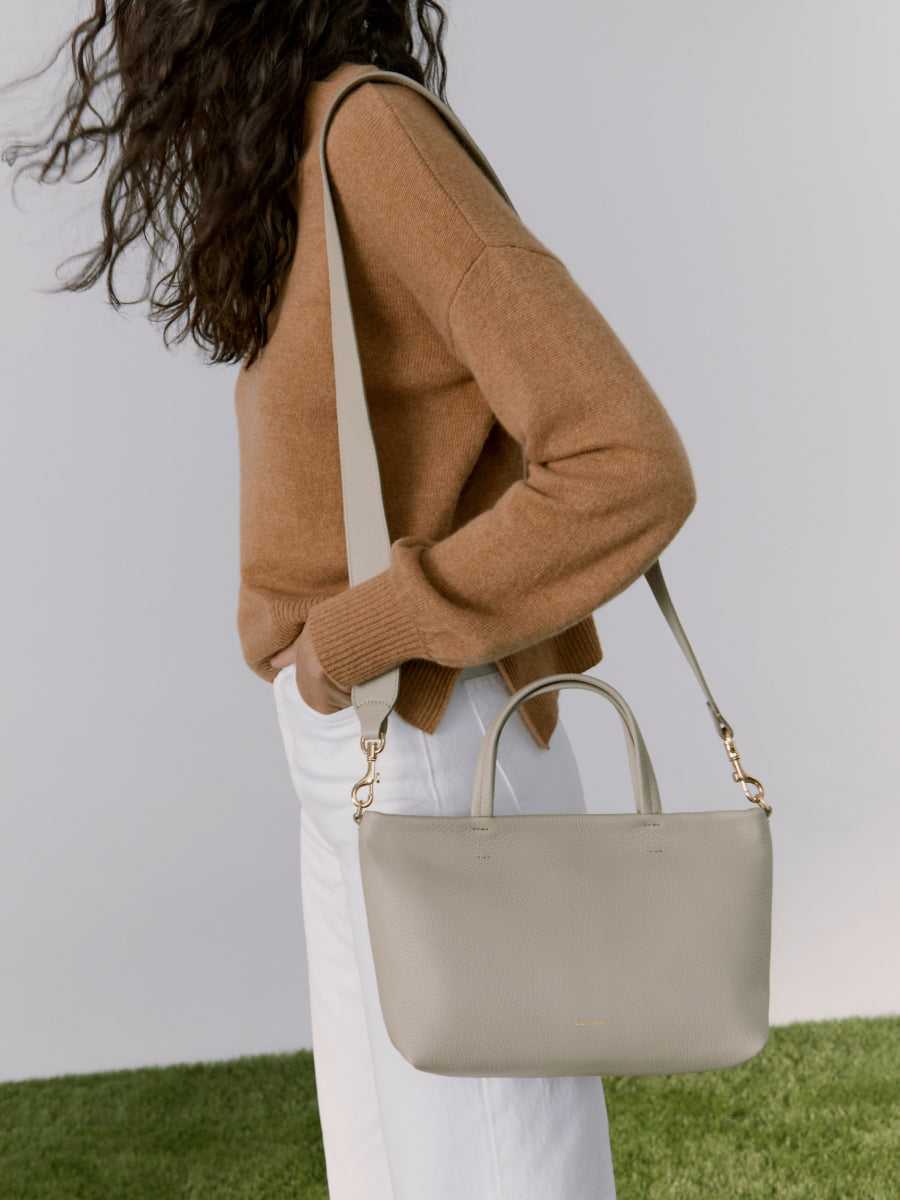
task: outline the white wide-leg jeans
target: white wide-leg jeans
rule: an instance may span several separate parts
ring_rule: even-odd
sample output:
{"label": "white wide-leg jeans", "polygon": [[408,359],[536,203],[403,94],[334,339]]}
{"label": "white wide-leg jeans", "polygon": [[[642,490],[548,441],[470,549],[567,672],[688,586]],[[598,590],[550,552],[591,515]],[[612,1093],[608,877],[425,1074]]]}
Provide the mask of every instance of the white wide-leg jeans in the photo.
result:
{"label": "white wide-leg jeans", "polygon": [[[366,770],[354,706],[323,715],[302,701],[292,665],[282,668],[274,682],[276,706],[293,784],[300,802],[301,897],[308,961],[314,1066],[330,1200],[615,1200],[615,1185],[603,1086],[601,1077],[450,1077],[421,1072],[409,1064],[390,1041],[381,1013],[359,869],[358,831],[349,789]],[[373,808],[391,812],[461,816],[469,814],[476,758],[487,724],[510,693],[495,665],[464,668],[435,734],[425,734],[393,712],[389,715],[385,748],[378,759]],[[585,812],[581,778],[561,718],[547,751],[537,745],[518,712],[506,723],[499,743],[495,795],[495,813]]]}

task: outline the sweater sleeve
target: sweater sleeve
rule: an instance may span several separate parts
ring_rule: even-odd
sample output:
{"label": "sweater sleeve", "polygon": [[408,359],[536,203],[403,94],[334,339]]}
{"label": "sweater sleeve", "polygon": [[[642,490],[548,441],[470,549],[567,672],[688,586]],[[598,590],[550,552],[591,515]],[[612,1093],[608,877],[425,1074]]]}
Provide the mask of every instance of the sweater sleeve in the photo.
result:
{"label": "sweater sleeve", "polygon": [[526,236],[509,245],[504,239],[481,243],[446,298],[439,316],[450,347],[473,379],[495,417],[523,449],[528,472],[491,506],[441,541],[411,536],[392,542],[389,568],[313,605],[307,618],[314,649],[327,674],[345,690],[416,657],[455,667],[499,659],[575,625],[639,578],[675,536],[696,504],[695,486],[687,454],[669,415],[614,331],[562,262],[536,239]]}

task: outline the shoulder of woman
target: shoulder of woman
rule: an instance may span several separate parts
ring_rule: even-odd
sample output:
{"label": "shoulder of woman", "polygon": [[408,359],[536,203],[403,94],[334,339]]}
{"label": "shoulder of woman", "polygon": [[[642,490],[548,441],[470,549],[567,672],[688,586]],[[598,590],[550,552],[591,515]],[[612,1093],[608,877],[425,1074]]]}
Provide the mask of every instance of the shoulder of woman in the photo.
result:
{"label": "shoulder of woman", "polygon": [[389,80],[367,80],[352,88],[340,101],[333,114],[326,138],[326,153],[330,176],[341,188],[370,198],[380,194],[390,196],[393,204],[423,220],[451,218],[467,227],[467,232],[481,245],[511,244],[546,251],[546,247],[531,232],[472,155],[467,145],[432,101],[413,87]]}

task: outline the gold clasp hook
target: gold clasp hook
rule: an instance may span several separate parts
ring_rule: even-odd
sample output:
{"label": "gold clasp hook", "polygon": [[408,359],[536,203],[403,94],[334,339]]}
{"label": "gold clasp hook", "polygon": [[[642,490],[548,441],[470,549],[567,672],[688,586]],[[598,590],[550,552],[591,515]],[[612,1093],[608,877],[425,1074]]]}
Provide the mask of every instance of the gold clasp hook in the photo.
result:
{"label": "gold clasp hook", "polygon": [[[741,784],[743,790],[748,800],[760,806],[765,811],[767,818],[771,813],[772,809],[770,805],[764,801],[764,787],[757,779],[745,773],[740,762],[740,756],[734,743],[733,732],[729,725],[726,732],[722,733],[726,751],[734,769],[732,778]],[[757,789],[756,794],[751,794],[750,785]]]}
{"label": "gold clasp hook", "polygon": [[[363,810],[374,801],[374,782],[380,782],[380,776],[375,770],[375,762],[378,754],[383,750],[385,743],[385,736],[383,732],[378,739],[364,738],[359,739],[361,746],[366,755],[367,765],[366,774],[351,788],[351,797],[356,807],[353,818],[356,823],[360,822]],[[369,797],[365,800],[359,799],[357,793],[363,787],[369,787]]]}

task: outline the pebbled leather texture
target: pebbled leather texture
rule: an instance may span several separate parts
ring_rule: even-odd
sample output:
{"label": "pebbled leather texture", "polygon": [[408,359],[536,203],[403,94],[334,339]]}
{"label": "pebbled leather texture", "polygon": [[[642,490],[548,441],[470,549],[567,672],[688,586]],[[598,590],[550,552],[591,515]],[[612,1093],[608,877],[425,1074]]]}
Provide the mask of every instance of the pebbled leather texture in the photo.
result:
{"label": "pebbled leather texture", "polygon": [[[762,809],[663,813],[643,736],[627,703],[610,685],[588,676],[562,674],[528,684],[501,706],[481,741],[470,817],[409,816],[366,809],[359,830],[360,867],[381,1006],[390,1040],[416,1068],[438,1074],[484,1076],[625,1075],[697,1072],[734,1066],[760,1053],[768,1039],[772,877],[772,846],[768,817]],[[631,761],[635,813],[492,815],[498,738],[503,725],[528,694],[540,688],[578,687],[611,700],[622,719]]]}
{"label": "pebbled leather texture", "polygon": [[697,1072],[734,1066],[758,1054],[768,1040],[771,861],[768,823],[762,809],[641,815],[620,813],[445,818],[366,811],[360,826],[361,871],[381,1006],[389,1036],[400,1053],[416,1068],[438,1074],[486,1076],[627,1075]]}

